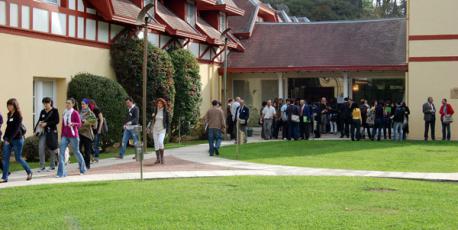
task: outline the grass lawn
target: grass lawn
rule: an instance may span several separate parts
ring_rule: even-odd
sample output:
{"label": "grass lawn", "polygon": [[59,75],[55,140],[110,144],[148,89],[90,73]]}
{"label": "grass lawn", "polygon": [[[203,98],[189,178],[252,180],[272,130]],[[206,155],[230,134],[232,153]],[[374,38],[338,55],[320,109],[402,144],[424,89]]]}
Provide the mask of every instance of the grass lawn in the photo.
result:
{"label": "grass lawn", "polygon": [[336,177],[227,177],[225,178],[203,178],[167,180],[106,182],[94,183],[49,185],[4,189],[0,190],[1,203],[0,214],[0,229],[455,229],[458,225],[458,198],[458,184],[387,179]]}
{"label": "grass lawn", "polygon": [[[177,143],[167,143],[165,146],[166,149],[170,149],[183,147],[205,143],[209,142],[205,140],[194,140],[192,141],[183,141],[181,144]],[[119,156],[119,154],[118,150],[109,152],[103,153],[101,153],[99,157],[101,159],[113,158]],[[10,170],[11,172],[16,171],[23,170],[22,166],[14,161],[13,159],[11,162],[10,160]],[[29,165],[32,169],[39,168],[39,162],[28,162]],[[134,154],[134,149],[129,147],[126,151],[126,156]],[[71,155],[70,161],[73,162],[77,162],[77,160],[74,155]],[[148,152],[154,152],[154,148],[148,148]],[[49,167],[49,162],[47,162],[46,167]]]}
{"label": "grass lawn", "polygon": [[[343,141],[303,141],[289,142],[281,141],[279,142],[257,143],[253,144],[241,145],[240,149],[239,160],[261,163],[309,167],[344,169],[373,170],[390,171],[415,172],[458,172],[458,143],[454,142],[433,142],[410,141],[402,143],[395,143],[391,141],[379,142],[363,141],[359,142]],[[221,151],[222,157],[236,159],[235,146],[223,147]]]}

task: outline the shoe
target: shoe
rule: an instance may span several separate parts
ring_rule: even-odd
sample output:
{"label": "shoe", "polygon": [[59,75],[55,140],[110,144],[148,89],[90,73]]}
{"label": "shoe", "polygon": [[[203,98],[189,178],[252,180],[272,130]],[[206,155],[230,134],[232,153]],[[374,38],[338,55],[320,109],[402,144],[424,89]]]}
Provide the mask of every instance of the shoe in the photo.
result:
{"label": "shoe", "polygon": [[46,168],[42,168],[37,171],[39,173],[47,171],[46,170]]}
{"label": "shoe", "polygon": [[156,155],[156,159],[158,159],[153,163],[156,164],[160,164],[160,151],[155,151]]}
{"label": "shoe", "polygon": [[221,154],[219,154],[219,150],[217,149],[215,149],[215,153],[217,157],[218,156]]}
{"label": "shoe", "polygon": [[4,180],[0,181],[0,183],[7,183],[9,181],[7,180],[2,179]]}
{"label": "shoe", "polygon": [[160,156],[160,164],[164,164],[165,163],[164,156],[164,149],[160,149],[162,150],[159,150]]}
{"label": "shoe", "polygon": [[95,163],[99,163],[99,158],[97,156],[95,159]]}
{"label": "shoe", "polygon": [[32,173],[30,173],[29,175],[28,173],[26,180],[29,181],[32,179]]}
{"label": "shoe", "polygon": [[116,159],[123,159],[123,157],[121,156],[117,156]]}
{"label": "shoe", "polygon": [[133,156],[135,157],[131,158],[135,160],[136,158],[136,156]]}

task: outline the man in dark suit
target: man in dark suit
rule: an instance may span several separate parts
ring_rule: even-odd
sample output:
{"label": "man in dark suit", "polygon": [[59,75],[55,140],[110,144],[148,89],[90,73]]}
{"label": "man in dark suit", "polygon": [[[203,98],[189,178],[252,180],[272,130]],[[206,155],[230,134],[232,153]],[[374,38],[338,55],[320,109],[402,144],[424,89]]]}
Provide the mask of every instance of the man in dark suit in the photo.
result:
{"label": "man in dark suit", "polygon": [[310,136],[310,130],[312,119],[312,112],[310,107],[305,100],[301,100],[300,103],[301,107],[300,108],[300,115],[301,113],[300,122],[301,120],[300,127],[300,137],[303,139],[308,140]]}
{"label": "man in dark suit", "polygon": [[247,143],[247,128],[249,117],[249,108],[245,106],[244,100],[240,100],[240,105],[237,109],[235,114],[237,115],[235,116],[238,121],[239,127],[239,136],[240,134],[242,139],[241,143]]}
{"label": "man in dark suit", "polygon": [[434,142],[435,138],[435,130],[436,114],[436,110],[435,106],[433,102],[433,98],[432,97],[428,97],[427,103],[423,104],[423,109],[425,125],[424,138],[426,142],[428,139],[429,127],[431,130],[431,138]]}
{"label": "man in dark suit", "polygon": [[133,99],[129,97],[125,99],[126,105],[128,109],[128,112],[125,123],[123,127],[123,136],[121,144],[121,148],[119,152],[119,159],[123,159],[128,143],[130,138],[133,138],[135,146],[138,142],[138,135],[133,131],[133,127],[138,125],[139,123],[139,108],[134,104]]}

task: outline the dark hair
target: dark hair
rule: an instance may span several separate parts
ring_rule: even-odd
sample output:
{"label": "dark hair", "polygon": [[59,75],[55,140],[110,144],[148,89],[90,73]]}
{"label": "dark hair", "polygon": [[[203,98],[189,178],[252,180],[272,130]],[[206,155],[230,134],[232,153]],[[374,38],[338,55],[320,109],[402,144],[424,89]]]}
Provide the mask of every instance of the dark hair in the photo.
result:
{"label": "dark hair", "polygon": [[77,102],[75,98],[68,98],[67,101],[71,101],[73,105],[73,110],[74,108],[77,112],[79,110],[78,107],[78,106]]}
{"label": "dark hair", "polygon": [[156,109],[158,104],[160,101],[163,105],[164,109],[167,109],[167,101],[166,103],[165,99],[161,98],[157,98],[155,101],[155,103]]}
{"label": "dark hair", "polygon": [[53,100],[49,97],[45,97],[42,99],[42,103],[45,104],[46,104],[50,103],[52,107],[53,105]]}
{"label": "dark hair", "polygon": [[126,97],[125,100],[126,101],[134,102],[132,97]]}
{"label": "dark hair", "polygon": [[262,107],[265,107],[267,105],[267,101],[263,101],[262,103]]}
{"label": "dark hair", "polygon": [[359,107],[358,106],[358,105],[355,101],[353,104],[352,102],[351,109],[352,110],[353,110]]}
{"label": "dark hair", "polygon": [[446,102],[447,102],[447,99],[445,98],[442,99]]}
{"label": "dark hair", "polygon": [[[16,98],[12,98],[7,101],[7,106],[12,105],[14,107],[15,113],[17,113],[21,119],[22,117],[22,113],[18,102]],[[12,113],[8,112],[8,116],[12,115],[10,114]]]}
{"label": "dark hair", "polygon": [[229,103],[233,102],[233,99],[231,98],[229,98],[227,102]]}
{"label": "dark hair", "polygon": [[218,105],[218,101],[217,100],[213,100],[212,103],[213,106],[217,106]]}

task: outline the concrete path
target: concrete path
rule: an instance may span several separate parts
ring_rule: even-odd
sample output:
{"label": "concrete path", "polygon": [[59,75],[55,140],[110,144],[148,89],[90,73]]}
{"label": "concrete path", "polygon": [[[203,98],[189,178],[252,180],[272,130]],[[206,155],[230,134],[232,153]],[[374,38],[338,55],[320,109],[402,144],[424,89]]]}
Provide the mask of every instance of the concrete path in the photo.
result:
{"label": "concrete path", "polygon": [[[351,170],[316,168],[298,167],[252,163],[213,157],[208,157],[208,145],[202,144],[198,145],[168,150],[165,152],[171,159],[175,158],[188,163],[189,171],[182,167],[178,167],[175,171],[173,163],[162,166],[152,166],[161,168],[151,168],[144,173],[144,179],[182,178],[203,177],[236,176],[246,175],[265,176],[348,176],[363,177],[394,178],[458,182],[458,173],[424,173]],[[115,180],[127,180],[140,179],[139,166],[134,164],[135,160],[131,160],[132,156],[128,156],[122,160],[112,158],[102,160],[98,163],[93,165],[90,173],[80,176],[77,169],[77,164],[71,164],[68,168],[71,175],[65,178],[55,178],[55,172],[35,173],[32,181],[25,181],[26,176],[24,171],[15,172],[11,175],[8,183],[0,184],[0,189],[3,188],[34,185],[79,182],[110,181]],[[115,169],[123,165],[128,166],[130,171],[105,170],[110,168]],[[145,162],[152,162],[155,154],[147,154],[145,157]],[[223,145],[230,145],[230,142],[224,142]],[[257,142],[261,140],[249,140],[252,142]],[[201,165],[196,168],[195,165]]]}

